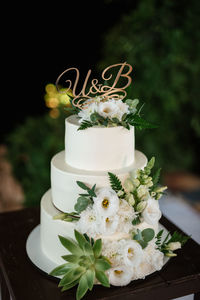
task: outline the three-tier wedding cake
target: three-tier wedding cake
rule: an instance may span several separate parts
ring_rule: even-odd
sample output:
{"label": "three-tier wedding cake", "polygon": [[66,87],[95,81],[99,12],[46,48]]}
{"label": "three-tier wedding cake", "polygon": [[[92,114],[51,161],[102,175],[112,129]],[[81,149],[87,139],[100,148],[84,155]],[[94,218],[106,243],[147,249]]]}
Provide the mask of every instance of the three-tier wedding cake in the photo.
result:
{"label": "three-tier wedding cake", "polygon": [[[67,89],[71,99],[71,115],[65,119],[65,150],[55,155],[51,161],[51,188],[42,197],[41,206],[40,243],[43,255],[53,262],[55,267],[50,274],[61,278],[59,285],[63,292],[78,284],[76,299],[81,299],[87,291],[92,289],[94,284],[101,284],[107,287],[111,285],[120,286],[126,285],[134,280],[142,278],[162,268],[165,256],[171,257],[177,255],[173,252],[186,242],[187,238],[175,232],[172,236],[159,225],[161,214],[158,201],[166,188],[158,184],[160,169],[152,174],[155,158],[148,160],[142,152],[135,150],[135,128],[151,128],[156,127],[141,117],[138,107],[139,99],[126,99],[125,88],[130,85],[131,79],[129,75],[132,69],[130,65],[125,63],[114,65],[104,70],[101,78],[108,81],[113,76],[106,73],[116,67],[120,67],[115,80],[111,86],[98,84],[98,80],[93,79],[88,94],[85,90],[90,73],[89,71],[81,93],[77,95],[76,88],[80,72],[75,68],[69,69],[62,73],[67,75],[69,71],[75,71],[77,77],[72,91]],[[129,82],[121,88],[116,87],[118,80],[123,77]],[[71,85],[71,80],[66,80]],[[128,71],[124,71],[128,66]]]}

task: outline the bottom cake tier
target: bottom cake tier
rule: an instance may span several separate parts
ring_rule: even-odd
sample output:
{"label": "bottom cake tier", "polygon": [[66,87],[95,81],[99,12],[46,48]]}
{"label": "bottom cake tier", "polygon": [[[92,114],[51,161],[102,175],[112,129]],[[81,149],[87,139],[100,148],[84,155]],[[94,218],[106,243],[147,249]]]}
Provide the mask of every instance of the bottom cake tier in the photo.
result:
{"label": "bottom cake tier", "polygon": [[[75,223],[68,222],[58,219],[54,219],[54,217],[62,212],[57,209],[53,204],[52,199],[51,190],[49,189],[42,198],[41,203],[41,247],[44,254],[51,260],[57,264],[63,264],[64,260],[60,257],[67,254],[68,254],[66,249],[62,245],[59,240],[58,236],[60,235],[67,238],[73,238],[74,240],[74,235]],[[158,231],[158,223],[154,225],[150,225],[145,222],[142,222],[138,225],[134,227],[142,230],[146,228],[153,228],[156,234]],[[121,235],[120,238],[122,239],[127,237]],[[116,236],[112,238],[116,238]]]}

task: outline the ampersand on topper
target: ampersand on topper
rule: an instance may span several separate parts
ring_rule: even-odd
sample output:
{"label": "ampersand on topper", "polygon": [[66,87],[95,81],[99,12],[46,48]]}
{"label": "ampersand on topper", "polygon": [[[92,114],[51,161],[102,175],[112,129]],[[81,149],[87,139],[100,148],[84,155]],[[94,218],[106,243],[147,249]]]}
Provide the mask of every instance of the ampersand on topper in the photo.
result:
{"label": "ampersand on topper", "polygon": [[[89,99],[93,97],[97,94],[101,96],[105,100],[112,98],[117,99],[124,99],[128,93],[124,90],[131,84],[132,80],[129,75],[132,71],[132,66],[125,62],[124,63],[120,63],[112,65],[103,70],[101,77],[103,81],[107,83],[113,78],[112,69],[119,67],[119,69],[113,82],[111,86],[105,85],[99,83],[98,79],[92,79],[90,86],[87,93],[86,90],[91,73],[91,70],[89,70],[84,81],[81,91],[78,94],[77,90],[77,86],[79,81],[80,73],[78,69],[74,67],[67,69],[59,75],[56,81],[56,86],[59,92],[64,93],[71,89],[74,97],[72,101],[72,104],[80,109],[86,108],[85,100]],[[70,71],[75,71],[75,78],[74,85],[70,79],[66,79],[65,82],[68,85],[64,92],[59,90],[59,84],[60,80],[66,76]],[[126,83],[121,87],[117,87],[118,81],[119,83],[120,78],[126,78]],[[127,71],[123,70],[128,67]],[[112,73],[109,76],[108,73]]]}

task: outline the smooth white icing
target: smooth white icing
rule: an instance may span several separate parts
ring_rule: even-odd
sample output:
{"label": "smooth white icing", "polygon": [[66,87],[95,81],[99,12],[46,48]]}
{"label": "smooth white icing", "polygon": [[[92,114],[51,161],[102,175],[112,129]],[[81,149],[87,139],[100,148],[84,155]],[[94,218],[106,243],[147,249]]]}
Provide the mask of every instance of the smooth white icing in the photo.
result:
{"label": "smooth white icing", "polygon": [[54,207],[52,203],[51,190],[48,190],[42,198],[41,203],[41,208],[40,212],[41,216],[41,246],[44,253],[48,258],[56,263],[62,264],[66,262],[60,257],[69,253],[66,248],[63,247],[59,240],[58,235],[74,238],[74,223],[67,222],[60,220],[54,220],[53,217],[61,213],[61,212]]}
{"label": "smooth white icing", "polygon": [[[95,184],[99,187],[109,186],[109,179],[107,171],[90,171],[77,169],[72,167],[65,163],[64,156],[65,158],[65,152],[63,151],[53,156],[51,163],[51,177],[52,197],[54,205],[60,210],[64,212],[70,212],[74,211],[74,206],[77,201],[78,195],[84,191],[77,185],[76,181],[81,181],[91,187]],[[147,163],[147,159],[144,154],[136,150],[135,153],[135,162],[128,167],[126,167],[116,170],[112,170],[112,173],[116,174],[122,182],[122,184],[132,170],[141,168],[143,169]]]}
{"label": "smooth white icing", "polygon": [[77,116],[74,115],[69,117],[65,121],[65,160],[67,164],[75,168],[86,170],[101,171],[115,170],[130,166],[134,162],[135,146],[135,141],[134,128],[132,125],[129,130],[121,126],[105,128],[97,126],[78,131],[79,125]]}

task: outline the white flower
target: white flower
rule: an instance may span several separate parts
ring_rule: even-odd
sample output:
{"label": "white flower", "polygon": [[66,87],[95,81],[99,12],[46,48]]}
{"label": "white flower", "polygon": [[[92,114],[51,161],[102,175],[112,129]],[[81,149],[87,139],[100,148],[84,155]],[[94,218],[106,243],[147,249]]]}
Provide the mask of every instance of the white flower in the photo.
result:
{"label": "white flower", "polygon": [[87,208],[87,209],[81,212],[80,217],[80,218],[76,224],[76,229],[82,233],[82,234],[86,233],[90,236],[94,236],[99,233],[99,225],[100,221],[95,211],[90,207]]}
{"label": "white flower", "polygon": [[181,243],[179,242],[172,242],[167,245],[169,250],[174,251],[181,248]]}
{"label": "white flower", "polygon": [[127,240],[125,244],[124,244],[122,256],[124,261],[125,266],[136,267],[141,263],[143,256],[143,251],[139,243],[133,240]]}
{"label": "white flower", "polygon": [[102,255],[108,258],[108,259],[111,263],[114,266],[115,265],[121,264],[121,257],[119,253],[119,246],[118,242],[112,240],[102,239],[103,242],[102,247]]}
{"label": "white flower", "polygon": [[110,284],[114,285],[115,286],[124,286],[130,283],[133,274],[131,268],[127,267],[122,265],[123,266],[118,266],[110,269],[108,272],[109,280]]}
{"label": "white flower", "polygon": [[162,215],[160,210],[159,207],[158,201],[153,199],[154,198],[149,198],[147,202],[147,206],[146,207],[143,211],[142,214],[143,219],[144,217],[144,221],[151,225],[157,224]]}
{"label": "white flower", "polygon": [[82,109],[78,114],[78,115],[81,119],[79,120],[80,124],[83,120],[87,120],[90,121],[90,117],[92,113],[96,112],[98,110],[98,106],[97,103],[91,101],[91,99],[88,99],[85,103],[85,108]]}
{"label": "white flower", "polygon": [[119,208],[119,199],[115,191],[113,190],[109,187],[104,187],[106,188],[100,188],[97,192],[97,197],[94,197],[93,199],[94,203],[93,207],[96,212],[100,215],[104,217],[108,217],[112,216],[116,214]]}
{"label": "white flower", "polygon": [[100,113],[98,114],[104,117],[104,118],[108,118],[112,119],[112,118],[117,116],[118,110],[118,108],[115,101],[107,100],[109,101],[101,102],[99,103],[98,107],[98,111],[96,112]]}
{"label": "white flower", "polygon": [[155,244],[153,243],[149,243],[147,247],[145,249],[146,259],[149,264],[151,264],[153,271],[159,270],[161,269],[163,265],[163,261],[164,255],[163,253],[156,249],[155,248]]}
{"label": "white flower", "polygon": [[141,201],[142,200],[147,200],[149,197],[149,191],[148,187],[144,185],[140,185],[137,190],[137,194]]}
{"label": "white flower", "polygon": [[101,234],[110,235],[110,234],[114,234],[117,230],[117,229],[119,222],[119,217],[116,213],[114,216],[109,217],[105,217],[101,218],[101,222],[100,229]]}
{"label": "white flower", "polygon": [[121,122],[122,117],[126,112],[126,115],[129,111],[129,106],[121,100],[116,100],[116,104],[118,108],[118,111],[116,116]]}
{"label": "white flower", "polygon": [[134,186],[132,180],[129,178],[127,178],[124,182],[124,184],[123,185],[126,191],[127,193],[128,191],[128,193],[133,191],[134,190]]}

